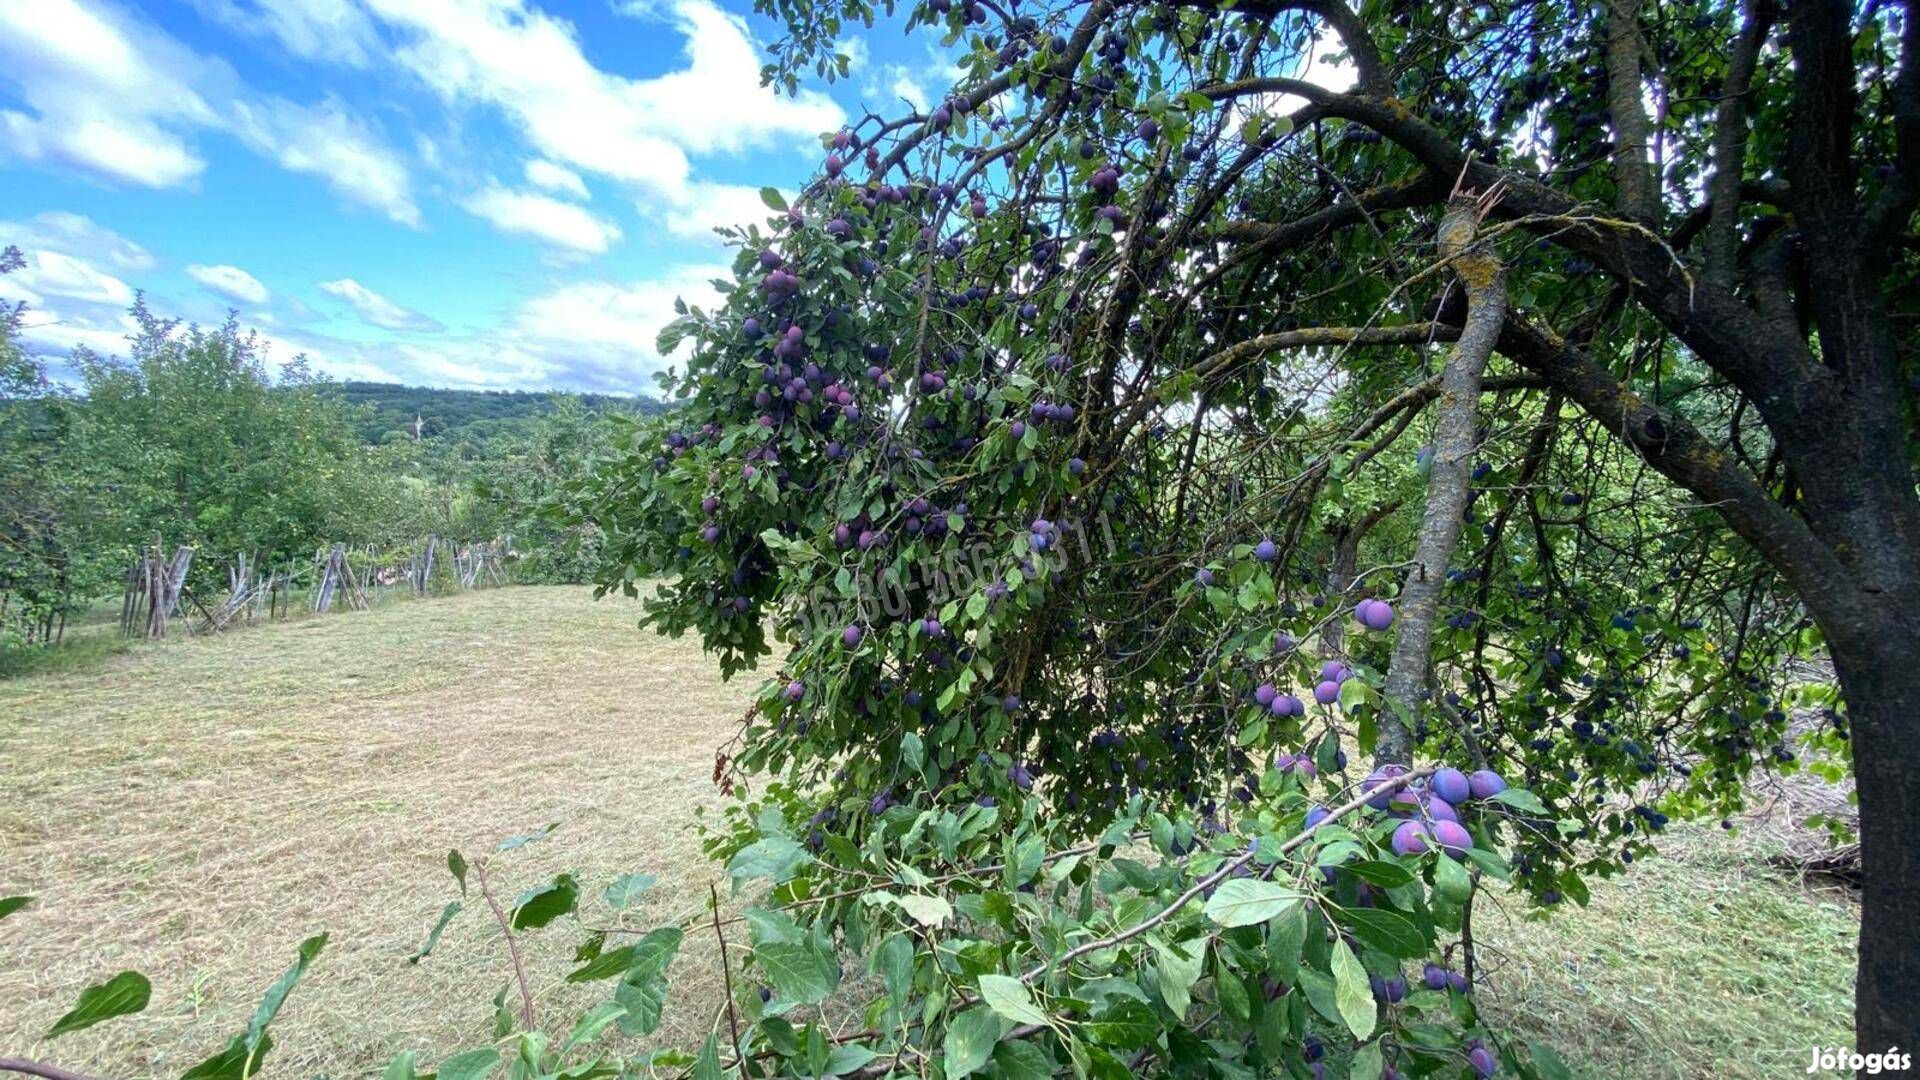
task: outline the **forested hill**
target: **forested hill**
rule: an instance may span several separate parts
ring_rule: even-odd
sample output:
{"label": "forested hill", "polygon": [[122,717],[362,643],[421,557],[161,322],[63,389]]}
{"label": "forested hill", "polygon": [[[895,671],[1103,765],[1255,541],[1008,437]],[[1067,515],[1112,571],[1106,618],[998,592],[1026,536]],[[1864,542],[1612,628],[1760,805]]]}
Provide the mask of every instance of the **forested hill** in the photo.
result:
{"label": "forested hill", "polygon": [[466,435],[482,441],[503,429],[551,411],[560,400],[572,398],[592,412],[634,412],[648,414],[664,411],[667,405],[653,398],[589,394],[574,395],[542,391],[480,391],[411,386],[391,383],[348,381],[336,384],[342,400],[356,408],[356,422],[361,438],[372,444],[412,435],[416,416],[422,421],[423,436]]}

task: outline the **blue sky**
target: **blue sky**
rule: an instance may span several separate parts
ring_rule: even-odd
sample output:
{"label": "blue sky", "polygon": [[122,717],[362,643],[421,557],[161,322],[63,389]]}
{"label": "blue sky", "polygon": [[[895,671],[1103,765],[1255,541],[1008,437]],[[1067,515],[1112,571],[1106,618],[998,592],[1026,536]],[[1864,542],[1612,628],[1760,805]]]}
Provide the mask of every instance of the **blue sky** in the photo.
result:
{"label": "blue sky", "polygon": [[27,301],[28,345],[58,363],[76,346],[123,353],[133,290],[143,289],[158,313],[211,323],[231,309],[269,340],[271,360],[302,354],[327,375],[445,386],[650,392],[663,362],[652,345],[676,295],[707,302],[728,255],[711,228],[763,216],[758,187],[796,188],[821,157],[817,137],[868,105],[887,114],[939,94],[953,73],[926,43],[885,25],[846,43],[856,65],[850,79],[783,97],[759,86],[757,71],[776,29],[737,0],[599,0],[537,4],[515,0],[157,0],[138,6],[95,0],[0,2],[0,243],[20,246],[29,266],[0,279],[0,298]]}

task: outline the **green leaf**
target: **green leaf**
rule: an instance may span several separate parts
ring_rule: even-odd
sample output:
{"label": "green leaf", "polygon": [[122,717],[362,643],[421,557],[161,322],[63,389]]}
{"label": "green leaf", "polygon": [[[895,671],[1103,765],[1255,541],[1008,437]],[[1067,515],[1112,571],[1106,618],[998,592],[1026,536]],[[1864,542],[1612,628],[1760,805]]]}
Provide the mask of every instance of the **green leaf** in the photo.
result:
{"label": "green leaf", "polygon": [[782,836],[768,836],[748,846],[735,855],[728,865],[729,876],[739,882],[760,877],[768,877],[777,885],[791,878],[800,867],[812,861],[812,856],[795,840]]}
{"label": "green leaf", "polygon": [[683,932],[675,927],[663,927],[650,932],[638,943],[601,954],[567,976],[567,982],[587,982],[618,975],[636,974],[641,977],[653,973],[664,972],[681,943]]}
{"label": "green leaf", "polygon": [[545,838],[559,827],[560,822],[552,822],[530,833],[508,838],[499,844],[497,850],[503,852],[514,850]]}
{"label": "green leaf", "polygon": [[222,1050],[182,1074],[180,1080],[244,1080],[258,1072],[258,1063],[272,1047],[271,1037],[263,1035],[260,1044],[250,1053],[244,1035],[236,1035]]}
{"label": "green leaf", "polygon": [[1379,1042],[1369,1042],[1355,1051],[1349,1070],[1349,1080],[1378,1080],[1384,1069],[1383,1054]]}
{"label": "green leaf", "polygon": [[1082,1028],[1087,1038],[1107,1046],[1129,1051],[1137,1050],[1158,1038],[1161,1024],[1150,1007],[1132,998],[1123,998],[1112,1007],[1086,1023]]}
{"label": "green leaf", "polygon": [[1375,885],[1390,889],[1412,884],[1417,879],[1409,870],[1397,864],[1379,860],[1361,860],[1340,865],[1341,869]]}
{"label": "green leaf", "polygon": [[416,965],[435,948],[444,931],[451,921],[462,909],[461,901],[451,901],[445,906],[421,948],[407,960],[409,964]]}
{"label": "green leaf", "polygon": [[1018,979],[1000,974],[986,974],[979,977],[979,988],[983,1001],[998,1014],[1016,1024],[1049,1024],[1048,1015],[1036,1005],[1027,986]]}
{"label": "green leaf", "polygon": [[627,1015],[627,1007],[618,1001],[608,1001],[601,1003],[581,1018],[561,1048],[562,1053],[598,1037],[606,1028]]}
{"label": "green leaf", "polygon": [[953,911],[951,904],[943,898],[929,894],[909,893],[896,898],[896,903],[920,925],[932,927],[940,927],[952,917]]}
{"label": "green leaf", "polygon": [[838,988],[839,970],[835,960],[818,949],[810,942],[795,943],[776,942],[754,947],[754,954],[775,990],[785,1000],[800,1004],[814,1004],[823,1001]]}
{"label": "green leaf", "polygon": [[1529,790],[1518,788],[1507,788],[1490,797],[1491,801],[1514,807],[1525,812],[1543,815],[1549,814],[1547,807]]}
{"label": "green leaf", "polygon": [[500,1060],[499,1052],[492,1048],[480,1048],[463,1052],[445,1060],[436,1071],[435,1080],[482,1080],[495,1069]]}
{"label": "green leaf", "polygon": [[606,887],[603,896],[608,905],[617,911],[623,911],[638,903],[647,891],[656,884],[658,878],[654,875],[639,873],[630,873],[622,876]]}
{"label": "green leaf", "polygon": [[992,1057],[997,1080],[1048,1080],[1053,1074],[1054,1064],[1045,1051],[1031,1041],[1015,1040],[1002,1042],[995,1047]]}
{"label": "green leaf", "polygon": [[137,1013],[145,1009],[151,997],[151,985],[146,977],[134,971],[123,971],[105,982],[87,988],[81,992],[74,1008],[57,1020],[45,1037],[49,1039],[74,1031],[81,1030],[111,1018]]}
{"label": "green leaf", "polygon": [[1351,927],[1356,937],[1365,944],[1393,956],[1405,959],[1417,958],[1427,954],[1428,946],[1426,940],[1412,921],[1396,913],[1376,908],[1353,908],[1339,911],[1338,918]]}
{"label": "green leaf", "polygon": [[1342,1019],[1358,1040],[1366,1040],[1376,1027],[1377,1016],[1368,975],[1344,939],[1336,939],[1333,945],[1331,968],[1334,978],[1336,1004]]}
{"label": "green leaf", "polygon": [[668,990],[666,972],[683,939],[683,932],[675,927],[663,927],[653,931],[631,948],[631,959],[613,998],[628,1011],[619,1021],[623,1031],[636,1035],[651,1034],[658,1026]]}
{"label": "green leaf", "polygon": [[1535,1067],[1546,1080],[1570,1080],[1571,1072],[1566,1064],[1551,1047],[1541,1044],[1530,1044],[1530,1052]]}
{"label": "green leaf", "polygon": [[945,1073],[948,1080],[957,1080],[970,1075],[984,1066],[992,1053],[1000,1035],[1000,1018],[989,1009],[976,1007],[956,1016],[948,1028],[944,1037]]}
{"label": "green leaf", "polygon": [[23,909],[31,904],[35,898],[27,895],[16,895],[0,898],[0,920]]}
{"label": "green leaf", "polygon": [[579,884],[572,874],[562,872],[549,886],[524,893],[516,905],[511,920],[512,928],[517,930],[536,929],[543,927],[563,915],[569,914],[576,910],[579,897]]}
{"label": "green leaf", "polygon": [[760,189],[759,194],[762,202],[770,209],[781,212],[788,211],[788,205],[784,197],[777,187],[771,186],[765,186]]}
{"label": "green leaf", "polygon": [[1298,981],[1305,991],[1309,1002],[1317,1013],[1330,1022],[1343,1023],[1333,979],[1316,969],[1303,967],[1297,971]]}
{"label": "green leaf", "polygon": [[1443,899],[1456,904],[1464,903],[1471,894],[1472,888],[1470,877],[1462,866],[1450,858],[1443,857],[1434,861],[1433,878],[1435,894]]}
{"label": "green leaf", "polygon": [[1195,938],[1176,947],[1155,943],[1158,986],[1163,1000],[1176,1016],[1183,1016],[1191,1003],[1191,990],[1201,975],[1207,950],[1205,938]]}
{"label": "green leaf", "polygon": [[312,962],[326,946],[328,936],[325,932],[308,938],[299,945],[295,963],[269,987],[251,1018],[244,1036],[244,1044],[256,1063],[263,1054],[266,1029]]}
{"label": "green leaf", "polygon": [[1225,927],[1249,926],[1265,922],[1299,905],[1305,894],[1273,882],[1249,877],[1229,879],[1220,884],[1205,906],[1205,914],[1216,923]]}
{"label": "green leaf", "polygon": [[719,1061],[717,1035],[710,1034],[704,1043],[692,1067],[692,1080],[722,1080],[724,1074]]}
{"label": "green leaf", "polygon": [[1342,710],[1348,713],[1353,713],[1370,700],[1373,692],[1371,687],[1360,678],[1349,678],[1340,685],[1338,702]]}
{"label": "green leaf", "polygon": [[613,977],[624,973],[630,965],[637,946],[625,946],[593,957],[580,967],[566,975],[566,982],[584,982]]}
{"label": "green leaf", "polygon": [[416,1068],[417,1052],[409,1050],[398,1054],[389,1064],[382,1074],[382,1080],[416,1080],[417,1075]]}
{"label": "green leaf", "polygon": [[447,865],[450,872],[455,878],[460,887],[463,897],[467,891],[466,875],[468,870],[468,864],[460,852],[456,849],[450,849],[447,855]]}
{"label": "green leaf", "polygon": [[821,1072],[827,1076],[840,1076],[862,1068],[878,1057],[872,1049],[856,1043],[836,1045],[831,1050]]}
{"label": "green leaf", "polygon": [[1300,968],[1300,960],[1306,937],[1307,923],[1304,908],[1296,908],[1274,920],[1268,931],[1267,949],[1270,972],[1278,982],[1293,983]]}
{"label": "green leaf", "polygon": [[668,989],[668,982],[662,974],[636,979],[625,979],[616,987],[613,1000],[626,1010],[618,1021],[623,1032],[636,1036],[649,1035],[658,1029]]}

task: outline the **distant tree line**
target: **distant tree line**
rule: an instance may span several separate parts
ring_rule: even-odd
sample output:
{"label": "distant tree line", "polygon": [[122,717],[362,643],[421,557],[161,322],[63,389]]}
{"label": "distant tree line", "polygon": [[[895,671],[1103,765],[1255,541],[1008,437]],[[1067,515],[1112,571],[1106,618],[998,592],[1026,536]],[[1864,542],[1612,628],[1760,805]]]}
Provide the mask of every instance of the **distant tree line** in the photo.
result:
{"label": "distant tree line", "polygon": [[[107,357],[83,347],[72,354],[75,385],[58,384],[18,340],[23,307],[0,307],[0,649],[57,641],[71,616],[119,592],[138,554],[157,545],[196,549],[186,588],[201,597],[220,593],[228,561],[243,555],[261,566],[311,559],[321,544],[406,545],[427,534],[455,543],[513,537],[518,580],[586,581],[598,559],[598,535],[560,514],[555,495],[612,444],[618,429],[659,404],[545,393],[480,393],[327,381],[297,358],[272,370],[257,337],[232,320],[208,329],[160,317],[141,300],[131,310],[137,327],[124,357]],[[10,249],[0,273],[19,265]],[[400,414],[409,430],[392,438]]]}
{"label": "distant tree line", "polygon": [[496,435],[516,433],[530,420],[563,405],[576,405],[590,412],[624,412],[648,415],[665,411],[665,404],[651,399],[633,399],[601,394],[573,394],[549,391],[489,390],[484,391],[411,386],[384,382],[345,381],[335,385],[339,399],[358,410],[354,426],[362,440],[371,444],[416,438],[416,421],[422,437],[447,437],[481,444]]}

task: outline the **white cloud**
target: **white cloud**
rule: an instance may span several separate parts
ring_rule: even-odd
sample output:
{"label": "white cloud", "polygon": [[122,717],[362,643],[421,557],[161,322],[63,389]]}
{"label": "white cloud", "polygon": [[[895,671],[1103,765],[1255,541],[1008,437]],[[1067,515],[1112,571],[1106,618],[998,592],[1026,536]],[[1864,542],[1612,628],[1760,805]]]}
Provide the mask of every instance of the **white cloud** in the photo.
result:
{"label": "white cloud", "polygon": [[524,171],[526,180],[532,185],[562,194],[566,194],[585,199],[590,196],[582,178],[575,172],[545,159],[533,159],[526,163]]}
{"label": "white cloud", "polygon": [[0,222],[0,246],[12,244],[26,250],[47,248],[100,260],[122,272],[136,273],[151,270],[156,264],[153,255],[140,245],[82,215],[63,211],[47,211],[21,222]]}
{"label": "white cloud", "polygon": [[126,351],[128,338],[138,332],[138,323],[126,312],[96,314],[88,313],[61,314],[42,309],[30,311],[22,323],[21,337],[31,352],[43,356],[64,356],[76,348],[85,348],[102,355],[122,354]]}
{"label": "white cloud", "polygon": [[412,198],[410,177],[404,164],[369,130],[332,100],[308,107],[276,99],[254,105],[234,102],[236,130],[245,142],[291,171],[314,174],[345,199],[379,211],[396,222],[417,228],[422,224],[420,211]]}
{"label": "white cloud", "polygon": [[198,59],[171,39],[74,0],[39,0],[33,3],[0,3],[0,77],[12,82],[31,111],[0,110],[7,151],[28,160],[57,162],[120,182],[155,187],[175,186],[196,177],[205,166],[176,129],[215,123],[215,112],[191,84],[202,68]]}
{"label": "white cloud", "polygon": [[11,273],[0,276],[0,296],[26,302],[33,307],[46,308],[55,300],[67,300],[85,304],[108,305],[115,308],[126,307],[134,301],[134,290],[125,281],[99,268],[86,259],[55,251],[41,249],[25,252],[25,266]]}
{"label": "white cloud", "polygon": [[580,206],[534,193],[513,191],[494,184],[462,202],[467,210],[487,220],[503,231],[528,235],[574,251],[598,254],[621,237],[621,230],[612,222],[596,217]]}
{"label": "white cloud", "polygon": [[624,393],[652,393],[655,389],[652,376],[668,364],[654,347],[658,332],[676,317],[673,307],[676,297],[712,309],[721,298],[710,281],[731,276],[726,265],[687,265],[670,270],[657,279],[642,281],[580,281],[561,286],[523,304],[504,336],[523,356],[542,357],[551,369],[564,373],[574,385]]}
{"label": "white cloud", "polygon": [[[500,326],[481,334],[380,347],[377,355],[395,368],[399,379],[472,388],[547,387],[625,394],[657,392],[654,376],[669,364],[653,347],[660,329],[677,316],[672,308],[676,296],[712,308],[720,299],[709,280],[729,273],[725,265],[689,265],[670,269],[657,278],[637,281],[589,280],[564,283],[524,303]],[[345,356],[364,355],[369,346],[333,347],[330,359],[336,364]]]}
{"label": "white cloud", "polygon": [[445,328],[437,320],[399,305],[349,277],[320,283],[318,287],[324,292],[346,302],[363,321],[376,327],[396,331],[413,331],[436,332]]}
{"label": "white cloud", "polygon": [[758,84],[760,61],[744,21],[706,0],[679,0],[660,13],[686,35],[687,67],[654,78],[630,79],[599,70],[583,55],[571,25],[515,0],[367,0],[383,19],[409,36],[394,55],[423,82],[447,99],[478,102],[502,109],[544,157],[574,169],[596,173],[667,196],[677,193],[691,177],[688,155],[739,151],[838,126],[844,114],[827,96],[812,91],[788,98]]}
{"label": "white cloud", "polygon": [[374,23],[350,0],[195,0],[195,7],[224,24],[275,41],[288,52],[303,59],[329,61],[364,69],[379,47]]}
{"label": "white cloud", "polygon": [[[698,239],[714,240],[713,229],[718,226],[740,227],[750,224],[763,224],[772,213],[761,198],[759,188],[752,186],[693,181],[674,205],[661,209],[643,203],[639,209],[661,221],[673,235]],[[790,200],[793,192],[783,192]]]}
{"label": "white cloud", "polygon": [[855,36],[835,41],[835,52],[848,56],[848,76],[860,73],[869,62],[870,54],[867,41],[864,37]]}
{"label": "white cloud", "polygon": [[187,274],[207,288],[229,299],[254,304],[264,304],[269,298],[269,291],[261,282],[244,270],[231,265],[204,265],[196,264],[184,268]]}
{"label": "white cloud", "polygon": [[[206,167],[189,138],[202,129],[227,130],[289,170],[317,175],[346,198],[377,209],[403,224],[419,225],[405,168],[372,131],[331,100],[308,106],[249,92],[226,62],[202,57],[160,30],[97,0],[0,2],[0,81],[11,81],[30,111],[0,110],[0,154],[61,164],[119,183],[161,188],[187,184]],[[263,0],[263,7],[234,8],[240,18],[267,13],[324,29],[327,12],[345,0]]]}
{"label": "white cloud", "polygon": [[932,96],[919,82],[913,70],[904,65],[890,63],[882,67],[871,80],[865,84],[863,91],[868,97],[877,98],[884,95],[890,100],[904,100],[917,112],[926,112]]}

